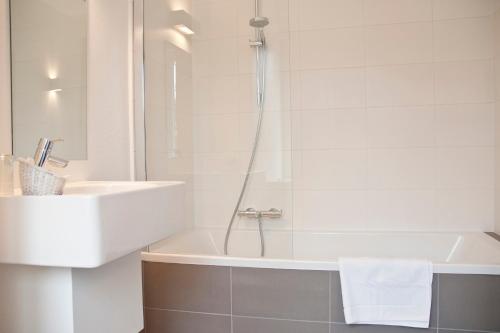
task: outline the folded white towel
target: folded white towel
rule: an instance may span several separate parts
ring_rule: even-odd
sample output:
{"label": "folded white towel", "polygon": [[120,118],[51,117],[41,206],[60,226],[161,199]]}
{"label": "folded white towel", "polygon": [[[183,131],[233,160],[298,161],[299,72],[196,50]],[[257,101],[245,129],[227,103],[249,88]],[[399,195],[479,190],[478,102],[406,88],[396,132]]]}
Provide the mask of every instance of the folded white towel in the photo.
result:
{"label": "folded white towel", "polygon": [[407,260],[360,258],[339,258],[339,265],[345,319],[347,324],[370,324],[404,326],[423,328],[429,327],[432,292],[432,262],[417,260]]}

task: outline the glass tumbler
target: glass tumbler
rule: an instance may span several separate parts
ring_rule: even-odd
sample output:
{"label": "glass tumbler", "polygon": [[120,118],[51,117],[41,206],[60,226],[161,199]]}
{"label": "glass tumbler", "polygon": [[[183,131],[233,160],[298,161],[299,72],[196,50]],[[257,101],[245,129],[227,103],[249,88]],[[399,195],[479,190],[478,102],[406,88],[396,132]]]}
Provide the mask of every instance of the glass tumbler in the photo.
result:
{"label": "glass tumbler", "polygon": [[0,196],[6,196],[13,195],[14,190],[13,185],[14,179],[14,157],[11,155],[0,155]]}

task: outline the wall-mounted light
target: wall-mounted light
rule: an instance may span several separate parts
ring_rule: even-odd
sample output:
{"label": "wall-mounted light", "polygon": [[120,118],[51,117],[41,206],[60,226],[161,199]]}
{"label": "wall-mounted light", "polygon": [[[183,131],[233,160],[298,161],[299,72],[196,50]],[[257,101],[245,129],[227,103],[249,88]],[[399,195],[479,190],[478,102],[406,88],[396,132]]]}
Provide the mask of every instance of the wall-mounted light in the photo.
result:
{"label": "wall-mounted light", "polygon": [[169,17],[170,23],[175,29],[183,34],[187,35],[191,35],[195,34],[196,30],[196,24],[190,14],[184,10],[175,10],[170,13]]}
{"label": "wall-mounted light", "polygon": [[48,92],[49,92],[53,93],[62,91],[60,80],[57,78],[49,78],[48,83]]}

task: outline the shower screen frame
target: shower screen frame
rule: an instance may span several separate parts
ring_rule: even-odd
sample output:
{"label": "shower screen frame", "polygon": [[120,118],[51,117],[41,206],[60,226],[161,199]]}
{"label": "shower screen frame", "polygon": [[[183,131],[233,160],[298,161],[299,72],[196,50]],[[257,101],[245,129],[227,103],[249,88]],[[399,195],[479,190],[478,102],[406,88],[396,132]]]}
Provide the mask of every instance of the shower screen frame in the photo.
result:
{"label": "shower screen frame", "polygon": [[144,0],[133,0],[133,90],[133,104],[134,108],[133,117],[133,136],[132,140],[134,156],[133,158],[134,168],[134,180],[139,181],[143,181],[147,180],[146,158],[146,139],[145,116],[145,84],[144,61],[145,57],[144,52]]}

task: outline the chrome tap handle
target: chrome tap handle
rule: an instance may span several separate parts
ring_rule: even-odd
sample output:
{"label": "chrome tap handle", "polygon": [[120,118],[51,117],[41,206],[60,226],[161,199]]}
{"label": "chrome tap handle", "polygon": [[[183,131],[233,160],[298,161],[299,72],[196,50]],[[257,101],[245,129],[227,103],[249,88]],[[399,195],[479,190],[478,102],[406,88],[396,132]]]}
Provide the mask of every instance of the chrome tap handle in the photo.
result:
{"label": "chrome tap handle", "polygon": [[49,156],[48,158],[48,162],[53,166],[63,168],[65,168],[69,163],[70,162],[64,159],[52,156]]}
{"label": "chrome tap handle", "polygon": [[243,211],[238,211],[238,216],[247,218],[256,219],[265,218],[274,219],[281,218],[283,215],[283,211],[280,209],[272,208],[266,211],[258,211],[252,208],[249,208]]}
{"label": "chrome tap handle", "polygon": [[64,141],[61,139],[56,139],[52,140],[47,138],[40,138],[35,154],[34,159],[35,166],[42,167],[48,162],[55,166],[60,167],[66,167],[69,162],[63,159],[51,156],[52,148],[53,150],[54,143]]}
{"label": "chrome tap handle", "polygon": [[238,211],[238,216],[242,217],[251,218],[255,219],[260,218],[260,212],[252,208],[249,208],[243,211]]}
{"label": "chrome tap handle", "polygon": [[261,211],[260,214],[262,218],[268,218],[272,219],[281,218],[283,214],[283,211],[280,209],[272,208],[267,211]]}

